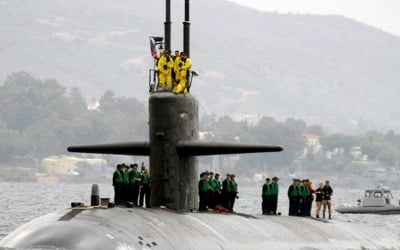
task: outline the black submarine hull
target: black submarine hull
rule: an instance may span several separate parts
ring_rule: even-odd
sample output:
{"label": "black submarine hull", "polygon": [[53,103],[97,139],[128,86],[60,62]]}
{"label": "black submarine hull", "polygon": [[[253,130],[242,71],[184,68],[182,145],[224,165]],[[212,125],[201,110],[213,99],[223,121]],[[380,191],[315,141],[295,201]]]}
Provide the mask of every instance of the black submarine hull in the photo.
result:
{"label": "black submarine hull", "polygon": [[148,209],[115,207],[110,209],[101,208],[73,209],[62,210],[38,218],[22,226],[10,234],[0,242],[0,246],[15,249],[160,249],[325,249],[400,249],[399,237],[390,233],[375,230],[366,226],[337,221],[319,220],[301,217],[252,215],[231,213],[225,214],[186,212],[157,208]]}

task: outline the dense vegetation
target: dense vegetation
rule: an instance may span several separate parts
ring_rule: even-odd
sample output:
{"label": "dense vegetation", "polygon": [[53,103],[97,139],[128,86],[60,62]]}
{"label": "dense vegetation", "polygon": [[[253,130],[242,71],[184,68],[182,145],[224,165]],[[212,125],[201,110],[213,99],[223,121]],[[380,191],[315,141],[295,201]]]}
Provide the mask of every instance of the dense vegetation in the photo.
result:
{"label": "dense vegetation", "polygon": [[[11,74],[0,88],[0,163],[8,163],[26,160],[39,160],[45,156],[65,154],[68,145],[140,140],[148,138],[148,128],[147,124],[148,116],[146,105],[133,98],[116,97],[111,91],[106,91],[100,99],[97,108],[88,109],[88,105],[77,88],[68,90],[53,79],[45,80],[39,80],[24,72]],[[348,152],[351,147],[359,146],[370,160],[386,166],[399,166],[400,156],[400,136],[391,130],[383,134],[376,131],[370,131],[362,135],[346,135],[342,134],[324,135],[323,128],[317,125],[308,126],[304,121],[290,118],[283,121],[278,121],[271,117],[263,117],[255,124],[250,124],[246,121],[236,121],[228,116],[218,117],[214,115],[204,115],[200,122],[200,130],[210,132],[206,135],[206,140],[274,144],[282,145],[285,149],[284,153],[274,154],[266,154],[246,155],[239,158],[232,167],[237,171],[242,171],[244,166],[249,173],[261,171],[265,168],[278,168],[293,169],[300,159],[304,167],[309,169],[332,168],[340,170],[353,160]],[[304,158],[304,150],[306,146],[305,134],[319,135],[323,150],[316,154],[308,154]],[[335,150],[335,148],[343,148],[344,154],[330,159],[325,156],[326,152]],[[205,162],[212,160],[206,157]]]}
{"label": "dense vegetation", "polygon": [[147,138],[147,112],[144,104],[132,98],[115,97],[111,91],[107,91],[101,98],[97,109],[89,110],[86,103],[78,89],[74,88],[68,91],[55,80],[39,80],[24,72],[11,74],[0,88],[0,161],[9,162],[21,157],[40,158],[52,155],[66,154],[67,145],[122,141],[126,141],[133,138]]}

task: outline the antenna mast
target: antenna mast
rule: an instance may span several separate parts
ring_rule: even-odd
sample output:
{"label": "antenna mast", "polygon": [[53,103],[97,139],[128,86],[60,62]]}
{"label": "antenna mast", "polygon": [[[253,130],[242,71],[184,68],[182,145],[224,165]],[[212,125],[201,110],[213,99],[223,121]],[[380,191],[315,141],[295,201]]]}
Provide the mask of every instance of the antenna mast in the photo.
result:
{"label": "antenna mast", "polygon": [[190,9],[189,0],[185,0],[185,20],[183,23],[183,36],[184,34],[183,41],[183,50],[190,58],[190,15]]}
{"label": "antenna mast", "polygon": [[171,50],[171,5],[171,0],[166,0],[166,20],[164,23],[164,29],[165,45],[165,49],[167,50]]}

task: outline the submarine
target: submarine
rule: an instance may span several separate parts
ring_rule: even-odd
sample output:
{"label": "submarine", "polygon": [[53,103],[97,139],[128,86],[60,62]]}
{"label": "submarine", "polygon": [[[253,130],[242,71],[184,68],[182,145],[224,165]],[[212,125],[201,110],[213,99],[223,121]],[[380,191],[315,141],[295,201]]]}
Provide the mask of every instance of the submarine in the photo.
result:
{"label": "submarine", "polygon": [[[197,157],[203,155],[278,152],[283,150],[282,146],[268,145],[208,142],[198,141],[198,103],[195,97],[190,94],[175,94],[171,92],[158,91],[151,88],[149,100],[149,141],[114,143],[95,145],[80,145],[68,147],[69,152],[86,153],[132,155],[148,156],[150,160],[150,177],[153,181],[151,193],[151,208],[132,208],[119,206],[111,208],[96,206],[68,208],[37,218],[18,228],[3,239],[0,243],[0,247],[10,249],[181,249],[400,249],[400,237],[392,233],[376,230],[367,226],[344,222],[291,216],[277,216],[256,214],[197,212],[198,206],[197,182],[198,178]],[[184,43],[184,50],[189,56],[189,0],[185,0]],[[165,49],[170,48],[170,0],[166,0]]]}

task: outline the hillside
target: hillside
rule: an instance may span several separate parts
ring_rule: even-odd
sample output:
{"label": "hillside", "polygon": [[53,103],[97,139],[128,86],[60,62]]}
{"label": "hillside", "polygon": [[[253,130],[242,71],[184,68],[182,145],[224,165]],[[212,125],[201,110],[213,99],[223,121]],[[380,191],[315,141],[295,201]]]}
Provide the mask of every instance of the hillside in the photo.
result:
{"label": "hillside", "polygon": [[[400,91],[400,38],[347,18],[340,16],[297,15],[260,12],[220,0],[191,1],[191,56],[194,62],[194,69],[200,73],[192,88],[192,92],[200,100],[202,113],[264,115],[282,119],[286,117],[298,117],[310,123],[317,123],[329,129],[347,132],[361,132],[367,129],[400,129],[399,95]],[[54,78],[68,87],[79,87],[87,98],[99,98],[108,88],[121,96],[133,96],[144,102],[147,98],[148,69],[153,64],[149,54],[149,35],[163,35],[164,1],[155,6],[153,1],[139,0],[93,1],[87,0],[75,1],[25,0],[25,1],[0,1],[0,83],[12,72],[24,70],[39,78]],[[173,49],[182,49],[183,0],[179,5],[174,0],[173,13]]]}

